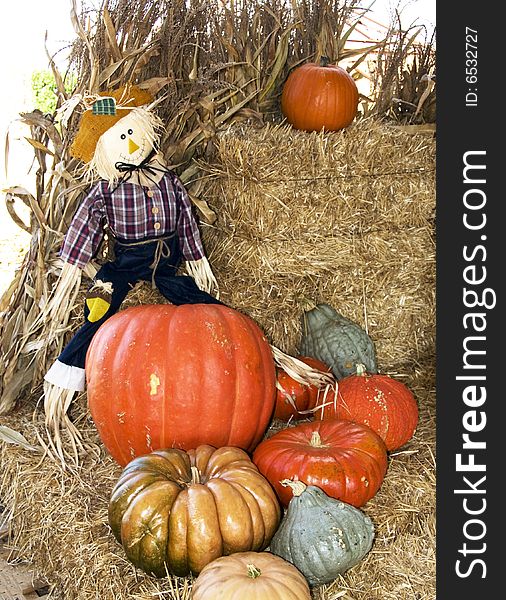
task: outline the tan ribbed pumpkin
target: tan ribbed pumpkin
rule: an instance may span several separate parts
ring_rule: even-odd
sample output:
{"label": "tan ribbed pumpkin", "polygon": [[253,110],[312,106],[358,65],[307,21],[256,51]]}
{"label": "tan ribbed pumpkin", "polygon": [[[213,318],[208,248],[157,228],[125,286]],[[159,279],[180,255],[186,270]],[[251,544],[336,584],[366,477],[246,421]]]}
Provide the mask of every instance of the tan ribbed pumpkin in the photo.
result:
{"label": "tan ribbed pumpkin", "polygon": [[231,447],[214,448],[205,444],[187,452],[174,448],[154,452],[131,461],[123,471],[113,489],[109,504],[109,523],[116,538],[122,545],[129,560],[147,573],[163,578],[167,571],[179,576],[198,573],[209,563],[219,557],[237,552],[262,550],[268,545],[280,521],[280,507],[272,488],[243,450]]}

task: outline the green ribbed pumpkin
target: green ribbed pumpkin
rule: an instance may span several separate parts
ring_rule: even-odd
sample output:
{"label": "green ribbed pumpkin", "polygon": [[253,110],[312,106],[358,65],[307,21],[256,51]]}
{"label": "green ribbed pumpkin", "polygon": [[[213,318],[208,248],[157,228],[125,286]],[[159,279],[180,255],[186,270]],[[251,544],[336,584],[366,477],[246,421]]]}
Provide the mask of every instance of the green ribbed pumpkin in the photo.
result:
{"label": "green ribbed pumpkin", "polygon": [[357,365],[364,364],[367,372],[373,374],[377,373],[376,355],[373,341],[362,327],[339,313],[332,307],[322,302],[303,314],[302,321],[302,335],[300,349],[300,353],[320,360],[330,367],[335,377],[339,380],[351,374],[356,374]]}
{"label": "green ribbed pumpkin", "polygon": [[374,540],[374,527],[370,518],[357,508],[328,496],[317,486],[306,486],[303,482],[286,480],[281,483],[292,487],[293,495],[281,524],[271,541],[270,548],[271,552],[285,559],[299,569],[306,578],[311,586],[323,585],[330,582],[361,561],[371,548]]}

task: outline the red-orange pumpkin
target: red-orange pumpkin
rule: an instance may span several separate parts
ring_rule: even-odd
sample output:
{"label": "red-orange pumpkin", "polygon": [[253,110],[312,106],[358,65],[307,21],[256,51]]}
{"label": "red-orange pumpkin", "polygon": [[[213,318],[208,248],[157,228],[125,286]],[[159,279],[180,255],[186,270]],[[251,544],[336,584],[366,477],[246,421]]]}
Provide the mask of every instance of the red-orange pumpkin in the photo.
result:
{"label": "red-orange pumpkin", "polygon": [[[299,382],[294,379],[281,368],[277,368],[277,385],[276,401],[274,417],[287,422],[291,418],[295,420],[312,417],[312,413],[302,411],[310,411],[317,406],[320,389],[314,385],[306,385]],[[310,357],[298,356],[297,358],[314,369],[330,373],[330,367],[320,360]]]}
{"label": "red-orange pumpkin", "polygon": [[95,334],[87,354],[86,367],[89,407],[99,434],[105,446],[118,463],[125,466],[132,458],[163,448],[176,447],[188,450],[205,443],[216,447],[235,446],[251,452],[261,439],[273,414],[275,399],[275,366],[270,346],[257,324],[244,314],[222,305],[206,304],[173,306],[168,304],[138,306],[121,311],[106,321]]}
{"label": "red-orange pumpkin", "polygon": [[357,112],[359,94],[357,87],[353,79],[345,70],[338,66],[329,64],[328,59],[322,57],[320,64],[314,63],[307,63],[294,69],[289,75],[283,88],[281,100],[281,109],[287,120],[294,128],[307,131],[319,131],[323,129],[330,131],[336,131],[347,127],[353,120]]}
{"label": "red-orange pumpkin", "polygon": [[280,431],[258,445],[253,455],[253,461],[275,490],[282,504],[287,507],[293,495],[292,488],[283,486],[280,482],[285,479],[299,480],[306,484],[321,488],[327,495],[357,507],[361,506],[374,496],[382,484],[387,468],[387,455],[385,446],[381,438],[367,426],[349,421],[333,419],[326,421],[306,422]]}
{"label": "red-orange pumpkin", "polygon": [[334,418],[350,420],[370,426],[384,440],[387,450],[391,451],[399,448],[412,438],[418,422],[418,407],[415,399],[408,387],[401,382],[387,375],[381,374],[367,374],[363,365],[358,365],[356,375],[350,375],[339,381],[337,403],[329,403],[323,408],[315,412],[315,419],[330,419]]}

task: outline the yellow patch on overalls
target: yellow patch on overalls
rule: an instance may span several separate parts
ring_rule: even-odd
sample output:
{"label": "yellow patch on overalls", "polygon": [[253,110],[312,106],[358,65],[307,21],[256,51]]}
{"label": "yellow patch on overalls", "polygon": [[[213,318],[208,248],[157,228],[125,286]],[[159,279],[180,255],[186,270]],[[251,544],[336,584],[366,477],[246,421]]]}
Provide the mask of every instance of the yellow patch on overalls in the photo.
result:
{"label": "yellow patch on overalls", "polygon": [[91,322],[95,322],[101,319],[107,312],[111,304],[105,300],[101,298],[96,297],[94,298],[87,298],[86,303],[90,311],[87,320]]}

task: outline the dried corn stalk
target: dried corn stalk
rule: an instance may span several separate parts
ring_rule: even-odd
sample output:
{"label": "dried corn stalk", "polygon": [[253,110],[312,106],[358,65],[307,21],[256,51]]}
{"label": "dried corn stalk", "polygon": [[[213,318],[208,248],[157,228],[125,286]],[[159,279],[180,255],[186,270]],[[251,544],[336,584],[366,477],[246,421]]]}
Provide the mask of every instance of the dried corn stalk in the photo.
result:
{"label": "dried corn stalk", "polygon": [[373,83],[375,90],[374,105],[370,111],[377,115],[384,115],[403,123],[434,123],[436,118],[435,63],[435,31],[428,37],[423,38],[423,27],[412,26],[406,31],[401,30],[399,16],[396,23],[392,24],[388,37],[378,53],[375,73],[373,77]]}

